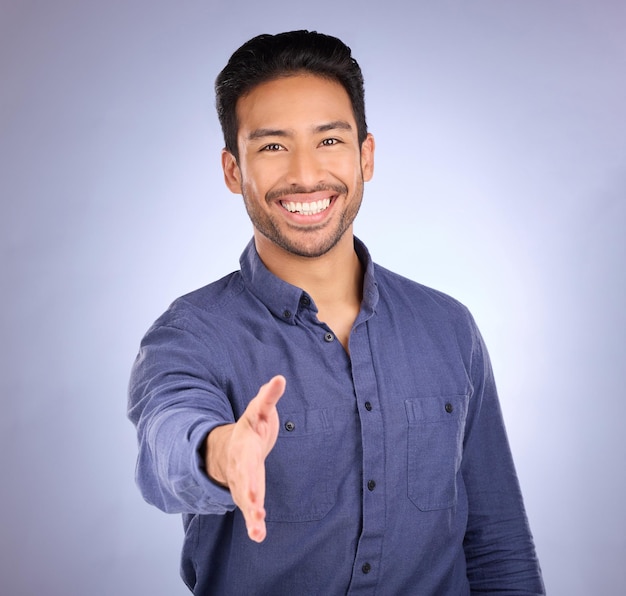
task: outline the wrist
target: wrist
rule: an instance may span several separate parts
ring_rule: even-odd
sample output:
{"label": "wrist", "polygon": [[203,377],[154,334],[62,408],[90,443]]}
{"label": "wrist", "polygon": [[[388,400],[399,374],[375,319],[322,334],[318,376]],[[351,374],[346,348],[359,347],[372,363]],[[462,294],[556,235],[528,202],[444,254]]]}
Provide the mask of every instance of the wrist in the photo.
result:
{"label": "wrist", "polygon": [[230,438],[234,424],[225,424],[214,428],[208,434],[205,443],[205,464],[207,474],[212,481],[224,487],[228,487],[227,477],[225,471],[226,467],[225,464],[227,451],[226,447]]}

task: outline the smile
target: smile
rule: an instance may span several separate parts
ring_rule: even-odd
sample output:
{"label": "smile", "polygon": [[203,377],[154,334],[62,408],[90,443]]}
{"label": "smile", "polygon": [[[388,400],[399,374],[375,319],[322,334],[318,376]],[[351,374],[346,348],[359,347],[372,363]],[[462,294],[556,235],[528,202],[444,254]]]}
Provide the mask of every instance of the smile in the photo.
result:
{"label": "smile", "polygon": [[327,198],[321,200],[310,202],[297,202],[281,201],[281,205],[288,211],[292,213],[296,213],[304,215],[315,215],[325,210],[330,206],[331,200]]}

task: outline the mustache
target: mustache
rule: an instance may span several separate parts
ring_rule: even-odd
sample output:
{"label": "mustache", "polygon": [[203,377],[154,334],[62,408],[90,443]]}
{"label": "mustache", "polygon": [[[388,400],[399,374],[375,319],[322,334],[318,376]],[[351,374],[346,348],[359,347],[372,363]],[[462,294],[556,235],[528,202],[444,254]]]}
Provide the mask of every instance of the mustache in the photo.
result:
{"label": "mustache", "polygon": [[312,187],[308,187],[297,185],[293,185],[284,188],[271,191],[266,194],[266,200],[270,201],[279,199],[285,196],[296,194],[309,194],[317,192],[331,191],[337,194],[347,194],[348,190],[346,186],[342,184],[327,184],[321,183]]}

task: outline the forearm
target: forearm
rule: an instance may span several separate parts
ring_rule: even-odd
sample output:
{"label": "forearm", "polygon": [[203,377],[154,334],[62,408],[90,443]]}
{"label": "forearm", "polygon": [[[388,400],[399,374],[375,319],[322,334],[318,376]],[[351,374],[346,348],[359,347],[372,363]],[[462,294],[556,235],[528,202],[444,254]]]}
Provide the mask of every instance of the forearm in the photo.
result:
{"label": "forearm", "polygon": [[[227,490],[211,481],[207,475],[204,448],[206,437],[214,427],[235,421],[232,407],[222,388],[222,382],[212,374],[206,363],[212,359],[207,353],[207,347],[192,334],[181,328],[164,326],[151,329],[142,342],[141,349],[132,369],[129,387],[128,416],[137,429],[139,451],[137,469],[137,482],[146,500],[166,512],[222,513],[235,507]],[[215,365],[216,370],[220,370],[219,361]]]}
{"label": "forearm", "polygon": [[467,567],[467,575],[470,582],[472,594],[493,593],[503,593],[521,596],[541,595],[545,592],[538,562],[508,441],[490,364],[479,336],[473,360],[472,375],[474,390],[471,400],[471,413],[468,420],[462,468],[462,473],[468,500],[468,521],[464,545]]}
{"label": "forearm", "polygon": [[475,425],[465,451],[462,467],[468,502],[468,520],[464,546],[467,564],[467,573],[473,594],[501,592],[524,596],[544,594],[543,584],[531,534],[527,520],[522,497],[501,416],[497,404],[490,396],[482,405],[480,419]]}
{"label": "forearm", "polygon": [[532,536],[522,507],[515,515],[508,511],[509,519],[501,512],[489,512],[485,515],[471,514],[469,520],[464,544],[467,564],[467,572],[472,594],[483,594],[504,593],[519,596],[537,596],[545,594],[539,565],[536,555]]}
{"label": "forearm", "polygon": [[222,514],[235,508],[228,490],[211,480],[207,474],[204,454],[207,435],[212,434],[213,428],[218,428],[224,421],[208,420],[200,421],[199,416],[187,411],[170,411],[156,419],[146,422],[138,433],[139,441],[139,454],[136,476],[138,485],[145,499],[164,511],[171,513],[189,513]]}

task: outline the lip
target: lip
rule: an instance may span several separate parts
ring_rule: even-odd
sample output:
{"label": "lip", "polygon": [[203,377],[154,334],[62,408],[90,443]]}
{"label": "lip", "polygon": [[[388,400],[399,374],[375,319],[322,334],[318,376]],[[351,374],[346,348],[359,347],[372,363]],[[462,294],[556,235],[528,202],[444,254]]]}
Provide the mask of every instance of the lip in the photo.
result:
{"label": "lip", "polygon": [[[284,217],[296,224],[318,224],[327,218],[333,209],[336,200],[339,195],[331,191],[319,191],[314,193],[285,195],[276,200],[277,205]],[[310,204],[329,199],[330,203],[326,209],[314,214],[307,214],[289,211],[283,204],[292,203]]]}

